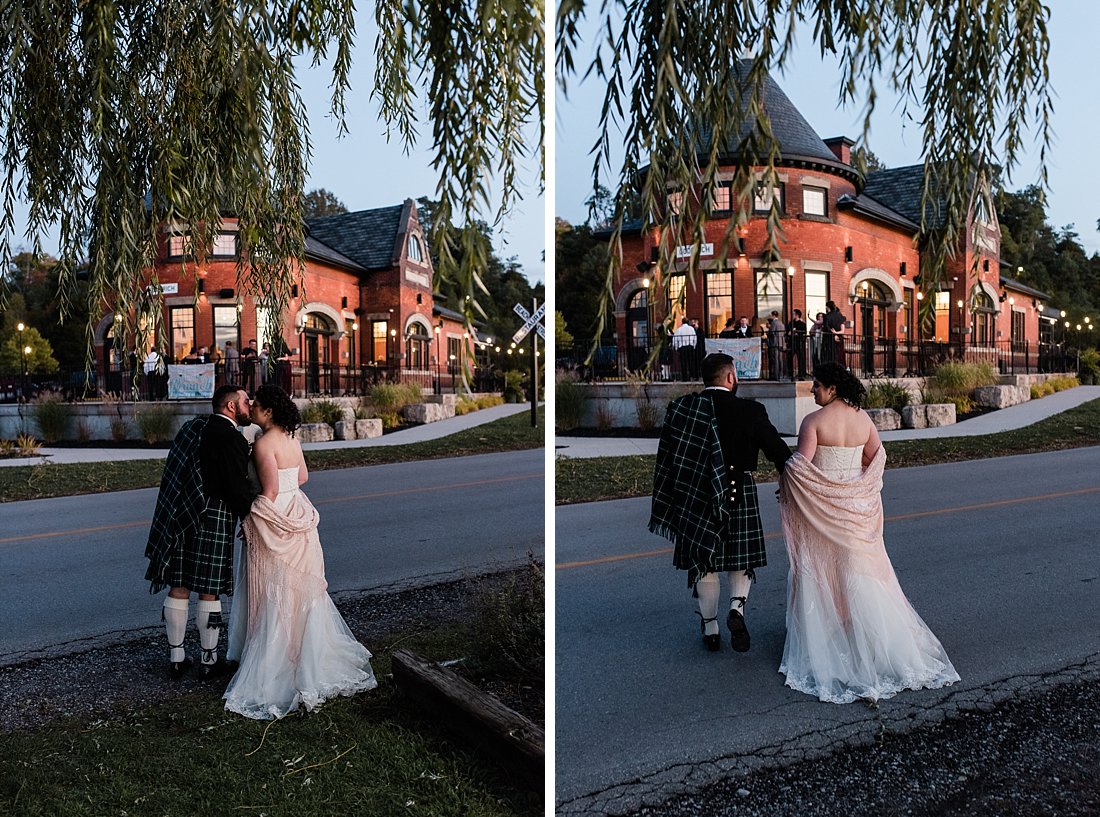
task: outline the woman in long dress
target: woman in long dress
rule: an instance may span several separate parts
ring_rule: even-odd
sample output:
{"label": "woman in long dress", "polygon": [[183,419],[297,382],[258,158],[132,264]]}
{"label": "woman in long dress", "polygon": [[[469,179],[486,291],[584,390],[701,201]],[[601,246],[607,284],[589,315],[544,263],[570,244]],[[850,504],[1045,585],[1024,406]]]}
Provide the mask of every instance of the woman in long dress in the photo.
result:
{"label": "woman in long dress", "polygon": [[247,589],[245,637],[239,668],[225,693],[226,708],[250,718],[265,719],[280,718],[301,706],[311,710],[330,698],[373,689],[377,684],[369,661],[371,654],[355,639],[327,593],[323,556],[317,532],[318,512],[299,487],[309,478],[301,447],[293,432],[300,424],[299,412],[284,390],[270,383],[257,390],[252,409],[252,419],[263,431],[252,451],[262,490],[243,523],[247,553]]}
{"label": "woman in long dress", "polygon": [[837,363],[825,363],[814,369],[813,396],[820,409],[807,417],[801,426],[797,453],[789,459],[780,480],[780,511],[790,559],[786,639],[781,667],[788,686],[830,702],[847,703],[859,699],[879,700],[906,689],[939,688],[960,679],[939,641],[908,602],[898,582],[884,546],[881,492],[885,453],[873,422],[860,407],[865,391],[860,381]]}

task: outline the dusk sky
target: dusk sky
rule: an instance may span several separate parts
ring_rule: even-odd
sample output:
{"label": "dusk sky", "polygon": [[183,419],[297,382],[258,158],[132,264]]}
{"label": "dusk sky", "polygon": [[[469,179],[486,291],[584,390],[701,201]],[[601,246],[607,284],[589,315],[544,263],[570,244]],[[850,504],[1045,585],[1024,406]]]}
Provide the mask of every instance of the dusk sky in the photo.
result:
{"label": "dusk sky", "polygon": [[[1100,212],[1096,192],[1100,185],[1100,166],[1090,158],[1094,153],[1098,95],[1094,72],[1086,67],[1095,60],[1095,32],[1100,30],[1100,5],[1086,0],[1062,0],[1053,6],[1050,23],[1050,80],[1055,94],[1053,119],[1054,145],[1046,160],[1050,185],[1047,210],[1048,220],[1057,229],[1073,223],[1088,254],[1100,252],[1100,232],[1096,231]],[[591,195],[592,157],[588,154],[596,139],[600,102],[600,83],[591,80],[580,86],[571,81],[569,100],[558,98],[555,128],[557,160],[555,214],[573,223],[583,223],[588,216],[583,202]],[[838,64],[821,60],[808,28],[803,31],[785,73],[774,78],[822,139],[837,136],[859,137],[862,129],[862,105],[838,108]],[[901,167],[922,162],[920,125],[905,122],[882,82],[878,84],[879,96],[868,141],[869,148],[889,167]],[[1039,146],[1033,135],[1024,143],[1024,155],[1007,186],[1016,191],[1039,181]],[[592,51],[588,46],[577,54],[577,64],[586,67]]]}
{"label": "dusk sky", "polygon": [[[329,69],[303,70],[299,78],[309,114],[313,153],[307,189],[325,188],[336,195],[351,211],[401,204],[406,198],[435,197],[437,174],[431,169],[430,124],[423,120],[419,129],[422,139],[416,150],[406,156],[398,139],[386,142],[384,127],[378,118],[378,103],[370,99],[374,72],[373,48],[377,30],[373,18],[373,4],[367,3],[357,13],[357,46],[347,101],[349,135],[337,140],[335,123],[326,116],[330,106]],[[494,247],[501,258],[517,256],[528,279],[533,283],[545,280],[543,260],[545,205],[538,188],[538,168],[535,159],[527,159],[518,178],[522,197],[507,220],[494,231]],[[11,240],[14,248],[31,246],[22,236],[27,215],[25,207],[16,213],[17,236]],[[57,253],[57,233],[42,238],[45,252]],[[537,128],[529,128],[530,140],[537,139]]]}

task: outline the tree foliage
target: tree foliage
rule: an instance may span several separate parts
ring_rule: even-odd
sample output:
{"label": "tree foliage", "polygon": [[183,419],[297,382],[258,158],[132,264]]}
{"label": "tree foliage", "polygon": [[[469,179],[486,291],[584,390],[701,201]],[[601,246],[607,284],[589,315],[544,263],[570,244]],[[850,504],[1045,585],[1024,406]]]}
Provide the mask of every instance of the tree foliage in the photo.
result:
{"label": "tree foliage", "polygon": [[1010,267],[1009,276],[1051,295],[1050,306],[1067,312],[1067,316],[1074,325],[1087,315],[1094,321],[1100,319],[1100,255],[1088,256],[1072,224],[1056,229],[1047,222],[1045,197],[1039,187],[1032,185],[1016,192],[1001,191],[998,196],[998,212],[1001,231],[1001,257]]}
{"label": "tree foliage", "polygon": [[326,189],[320,188],[309,192],[303,198],[303,218],[308,221],[309,219],[348,213],[346,205],[334,194]]}
{"label": "tree foliage", "polygon": [[[142,289],[163,227],[191,231],[194,258],[205,258],[224,212],[240,218],[238,291],[253,294],[263,306],[282,311],[301,272],[303,193],[311,147],[305,106],[297,84],[295,60],[329,61],[332,74],[331,113],[343,124],[355,35],[353,0],[200,1],[160,0],[21,0],[0,6],[0,190],[0,263],[11,258],[16,198],[29,202],[28,242],[37,253],[41,235],[55,225],[59,233],[58,277],[61,312],[70,313],[81,297],[88,312],[87,339],[103,310],[114,307],[124,318],[127,347],[141,346],[157,328],[161,303]],[[414,143],[423,94],[443,216],[467,224],[484,212],[497,219],[516,199],[516,163],[534,147],[521,143],[523,126],[542,119],[541,4],[506,0],[447,0],[431,3],[377,0],[377,95],[384,121],[399,131],[406,146]],[[476,258],[454,264],[454,246],[439,238],[440,269],[471,293],[478,285]],[[87,269],[87,293],[77,288],[77,269]]]}
{"label": "tree foliage", "polygon": [[[922,274],[922,287],[937,289],[945,261],[961,237],[974,177],[992,160],[1011,171],[1028,127],[1037,126],[1044,156],[1049,143],[1048,10],[1039,0],[977,0],[963,4],[917,0],[855,4],[839,0],[772,0],[768,2],[670,3],[665,0],[603,0],[599,7],[600,41],[585,74],[607,82],[592,166],[595,193],[608,175],[613,143],[623,142],[623,159],[609,185],[616,190],[610,251],[602,295],[600,335],[621,261],[621,227],[636,211],[644,228],[661,227],[660,266],[667,269],[676,245],[694,245],[691,269],[695,269],[720,165],[732,165],[735,215],[717,255],[724,259],[733,233],[748,219],[759,167],[766,187],[781,157],[762,96],[767,75],[782,70],[793,48],[796,26],[809,23],[816,48],[841,59],[840,104],[862,103],[866,114],[861,142],[866,143],[879,83],[884,82],[903,99],[902,116],[913,110],[922,127],[923,157],[926,167],[922,225],[937,224],[943,209],[943,228],[923,231],[922,242],[928,275]],[[557,15],[558,77],[563,92],[581,67],[575,61],[582,21],[589,9],[583,0],[561,0]],[[777,200],[767,218],[769,244],[764,254],[779,257],[782,234]],[[669,190],[690,191],[678,216],[663,206]],[[743,70],[737,70],[736,54],[752,52]],[[733,164],[724,145],[739,145]]]}

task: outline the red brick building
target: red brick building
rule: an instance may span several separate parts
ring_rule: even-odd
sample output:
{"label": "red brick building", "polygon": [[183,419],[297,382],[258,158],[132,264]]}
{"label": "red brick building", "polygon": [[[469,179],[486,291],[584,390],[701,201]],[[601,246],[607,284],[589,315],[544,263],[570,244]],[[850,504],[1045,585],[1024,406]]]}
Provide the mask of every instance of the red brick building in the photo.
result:
{"label": "red brick building", "polygon": [[[724,261],[719,258],[721,245],[736,211],[731,182],[737,158],[737,141],[727,144],[715,194],[713,215],[705,226],[704,248],[694,270],[690,269],[690,247],[681,247],[669,270],[657,267],[660,227],[642,231],[640,221],[624,232],[622,272],[616,283],[615,326],[620,359],[629,368],[641,368],[660,325],[667,331],[679,326],[681,316],[698,319],[709,337],[719,334],[728,319],[747,315],[757,335],[773,309],[788,323],[794,309],[801,309],[808,323],[833,300],[845,318],[847,363],[865,375],[918,373],[930,354],[993,360],[1005,371],[1038,366],[1039,320],[1044,295],[1001,275],[1000,232],[987,179],[975,178],[964,237],[937,292],[921,286],[921,193],[924,180],[923,165],[872,172],[865,179],[852,163],[852,141],[842,137],[822,140],[769,76],[765,91],[765,102],[780,149],[775,186],[757,188],[748,222],[741,228]],[[777,198],[783,234],[779,260],[766,261],[766,216]],[[681,207],[685,192],[669,190],[667,207]],[[925,297],[934,298],[930,313],[918,313]],[[679,306],[680,293],[687,287],[683,310]],[[665,292],[669,295],[650,300],[650,294]],[[930,314],[923,324],[918,314]]]}
{"label": "red brick building", "polygon": [[[465,327],[462,316],[433,303],[434,272],[415,201],[410,199],[399,205],[308,220],[304,272],[294,289],[287,312],[271,316],[258,304],[255,292],[237,292],[237,219],[225,216],[209,257],[200,262],[190,256],[187,226],[164,224],[156,263],[151,271],[163,289],[164,346],[171,362],[178,362],[194,348],[224,351],[229,341],[239,350],[255,338],[260,345],[279,336],[289,351],[295,393],[353,393],[383,376],[432,386],[440,360],[446,377],[450,354],[463,355]],[[102,362],[108,371],[126,367],[125,354],[113,345],[113,315],[105,315],[97,330]]]}

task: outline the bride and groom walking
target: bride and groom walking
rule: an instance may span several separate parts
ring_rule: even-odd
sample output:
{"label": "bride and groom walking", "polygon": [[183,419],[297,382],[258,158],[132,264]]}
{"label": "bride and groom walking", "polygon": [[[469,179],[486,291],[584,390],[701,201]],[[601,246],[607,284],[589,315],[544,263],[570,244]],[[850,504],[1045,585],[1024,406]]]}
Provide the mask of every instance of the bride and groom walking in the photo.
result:
{"label": "bride and groom walking", "polygon": [[[191,593],[199,595],[195,619],[201,650],[199,672],[205,679],[234,675],[225,693],[226,708],[255,719],[279,718],[303,705],[310,710],[329,698],[372,689],[377,684],[369,662],[371,655],[353,636],[328,595],[323,556],[317,532],[318,512],[300,488],[309,478],[301,447],[294,434],[301,423],[297,407],[282,388],[269,383],[260,387],[252,401],[240,386],[226,385],[214,391],[211,414],[183,424],[167,457],[146,552],[151,593],[170,588],[163,610],[169,650],[169,675],[178,680],[194,666],[183,650]],[[235,596],[229,628],[227,659],[218,656],[222,594]],[[236,426],[258,425],[262,433],[251,448]],[[243,539],[234,573],[233,542],[239,520]]]}
{"label": "bride and groom walking", "polygon": [[943,647],[905,598],[884,547],[881,492],[885,453],[872,420],[860,408],[865,392],[859,380],[836,362],[815,368],[812,392],[819,410],[806,417],[800,429],[797,452],[792,454],[769,420],[763,405],[735,397],[737,382],[732,357],[713,353],[702,362],[704,391],[674,399],[666,413],[656,461],[650,530],[674,541],[674,566],[685,571],[698,602],[704,643],[712,652],[721,648],[718,614],[720,596],[719,573],[726,573],[731,601],[726,621],[734,651],[747,652],[751,643],[744,610],[755,571],[767,563],[756,486],[752,476],[761,450],[780,472],[779,506],[790,563],[785,645],[779,668],[792,688],[836,704],[889,697],[904,689],[938,688],[960,680]]}

